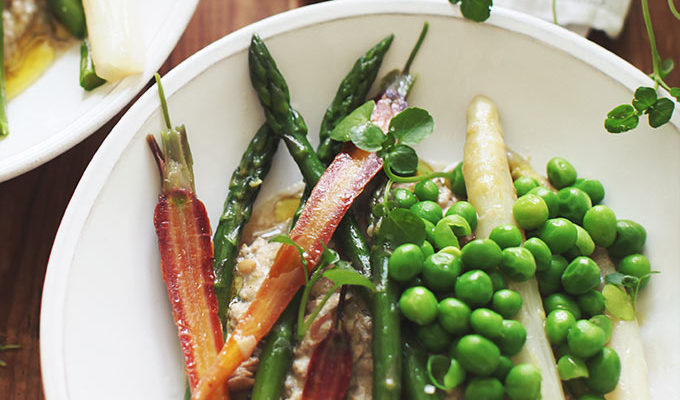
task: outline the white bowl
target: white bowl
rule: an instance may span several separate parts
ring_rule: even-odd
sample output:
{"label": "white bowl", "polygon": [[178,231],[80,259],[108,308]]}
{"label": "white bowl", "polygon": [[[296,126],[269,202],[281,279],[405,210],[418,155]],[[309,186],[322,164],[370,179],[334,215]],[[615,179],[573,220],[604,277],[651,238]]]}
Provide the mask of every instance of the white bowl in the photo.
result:
{"label": "white bowl", "polygon": [[[436,121],[436,133],[418,148],[424,158],[449,163],[462,159],[466,105],[475,94],[483,93],[495,100],[501,112],[507,143],[515,150],[532,156],[536,169],[541,169],[549,158],[558,154],[572,161],[582,175],[601,179],[607,190],[605,201],[621,217],[640,221],[649,232],[646,250],[655,268],[662,271],[643,294],[640,305],[651,389],[654,399],[680,398],[678,383],[680,322],[677,295],[680,204],[678,112],[671,124],[652,132],[643,122],[632,134],[610,135],[603,128],[604,115],[615,105],[630,101],[634,87],[651,84],[645,74],[600,47],[561,28],[515,12],[496,8],[487,23],[480,24],[461,19],[457,8],[444,1],[400,0],[358,0],[326,3],[294,10],[248,26],[214,43],[178,66],[163,79],[173,120],[186,124],[195,161],[196,187],[216,227],[229,178],[250,138],[264,118],[248,79],[246,51],[251,34],[258,32],[265,40],[290,86],[293,106],[305,116],[314,144],[321,118],[342,77],[360,54],[391,32],[397,35],[380,73],[402,66],[425,20],[430,21],[430,33],[411,69],[419,74],[409,102],[430,110]],[[55,240],[44,287],[41,321],[41,354],[45,392],[48,399],[181,399],[185,384],[180,351],[161,274],[152,214],[159,190],[158,175],[143,137],[162,128],[157,91],[153,87],[128,111],[98,151],[77,188]],[[299,172],[282,145],[259,199],[265,198],[300,179]]]}
{"label": "white bowl", "polygon": [[142,90],[169,55],[189,22],[199,0],[147,0],[139,2],[143,20],[143,36],[146,52],[146,66],[144,72],[113,83],[108,83],[90,92],[83,90],[79,85],[80,45],[75,44],[56,60],[36,82],[8,103],[8,113],[10,135],[0,140],[0,183],[39,166],[66,151],[90,135],[122,109],[136,94]]}

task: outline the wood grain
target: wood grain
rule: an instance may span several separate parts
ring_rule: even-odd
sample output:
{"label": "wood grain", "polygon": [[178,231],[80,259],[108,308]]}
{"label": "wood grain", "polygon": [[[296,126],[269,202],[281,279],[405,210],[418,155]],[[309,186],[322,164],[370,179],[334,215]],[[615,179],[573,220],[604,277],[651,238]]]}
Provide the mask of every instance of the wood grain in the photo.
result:
{"label": "wood grain", "polygon": [[[41,290],[50,249],[60,221],[70,198],[86,166],[108,133],[121,117],[121,113],[94,134],[77,146],[43,166],[14,179],[0,184],[0,343],[15,343],[21,345],[21,349],[0,353],[0,358],[8,363],[8,367],[0,368],[0,398],[11,400],[33,400],[43,398],[40,373],[38,337]],[[305,0],[202,0],[185,33],[161,69],[163,74],[189,56],[213,41],[243,26],[271,15],[302,5]],[[623,35],[617,40],[610,40],[600,33],[591,33],[590,38],[645,71],[651,70],[651,58],[638,0],[634,1]],[[655,24],[659,49],[663,57],[675,57],[676,64],[680,64],[680,24],[668,12],[664,1],[652,1],[650,5]],[[680,86],[680,71],[676,70],[668,79],[670,84]]]}

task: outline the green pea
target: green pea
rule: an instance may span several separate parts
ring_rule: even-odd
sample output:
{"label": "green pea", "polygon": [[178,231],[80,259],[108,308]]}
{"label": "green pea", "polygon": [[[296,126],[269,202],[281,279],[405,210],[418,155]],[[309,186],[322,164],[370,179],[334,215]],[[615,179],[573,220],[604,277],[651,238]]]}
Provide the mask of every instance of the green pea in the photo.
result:
{"label": "green pea", "polygon": [[577,378],[566,381],[562,381],[566,392],[570,394],[573,397],[579,398],[584,395],[590,393],[591,391],[587,386],[584,378]]}
{"label": "green pea", "polygon": [[573,186],[578,188],[586,192],[592,201],[592,204],[598,204],[603,200],[605,193],[604,187],[600,181],[595,179],[585,179],[581,178],[577,179]]}
{"label": "green pea", "polygon": [[517,247],[521,245],[523,239],[521,231],[515,226],[510,224],[505,224],[494,227],[490,234],[488,238],[497,243],[500,247],[502,249],[509,247]]}
{"label": "green pea", "polygon": [[549,218],[554,218],[558,216],[559,210],[559,201],[556,193],[548,188],[542,187],[537,187],[530,190],[528,194],[536,195],[540,197],[545,201],[549,211]]}
{"label": "green pea", "polygon": [[449,290],[453,289],[455,283],[458,276],[462,270],[462,262],[460,258],[447,253],[438,252],[425,259],[423,267],[423,277],[427,287],[433,290],[438,291]]}
{"label": "green pea", "polygon": [[420,325],[426,325],[431,323],[436,319],[437,313],[438,303],[433,293],[425,287],[419,286],[407,288],[402,294],[399,301],[399,306],[402,313],[406,318]]}
{"label": "green pea", "polygon": [[388,271],[390,278],[400,282],[405,282],[411,280],[421,272],[423,268],[424,258],[423,254],[419,246],[409,243],[398,246],[389,258],[388,263]]}
{"label": "green pea", "polygon": [[598,326],[605,332],[605,344],[608,343],[611,338],[613,328],[613,324],[610,318],[604,314],[600,314],[594,316],[589,319],[589,321]]}
{"label": "green pea", "polygon": [[646,230],[639,224],[630,220],[617,220],[616,225],[616,238],[613,244],[608,249],[610,255],[617,258],[621,258],[631,254],[640,253],[641,250],[646,240]]}
{"label": "green pea", "polygon": [[493,292],[495,292],[502,289],[506,289],[507,288],[507,284],[503,274],[496,270],[495,270],[488,272],[488,276],[489,276],[492,282]]}
{"label": "green pea", "polygon": [[481,269],[487,271],[495,269],[502,262],[502,252],[497,243],[489,239],[475,239],[465,245],[462,249],[462,259],[463,263],[467,269]]}
{"label": "green pea", "polygon": [[448,224],[450,228],[454,233],[457,237],[461,237],[470,236],[472,233],[472,229],[466,218],[460,215],[454,214],[444,216],[440,222],[444,221],[444,222]]}
{"label": "green pea", "polygon": [[526,341],[527,334],[525,329],[519,321],[506,319],[502,321],[502,327],[500,337],[495,340],[500,349],[502,354],[508,356],[514,356],[520,352]]}
{"label": "green pea", "polygon": [[439,250],[439,253],[445,253],[451,255],[455,257],[460,258],[462,253],[460,249],[456,247],[452,246],[448,246]]}
{"label": "green pea", "polygon": [[533,256],[531,252],[525,248],[521,247],[510,247],[504,249],[502,252],[503,256],[500,269],[508,278],[514,281],[522,282],[530,279],[534,276],[536,269],[536,264]]}
{"label": "green pea", "polygon": [[472,307],[476,307],[484,305],[488,303],[492,297],[493,289],[491,279],[484,271],[478,270],[472,270],[465,273],[458,278],[455,284],[455,296],[467,304]]}
{"label": "green pea", "polygon": [[479,334],[487,338],[492,339],[498,338],[501,334],[503,317],[499,314],[486,308],[479,308],[471,312],[470,319],[470,325],[475,333]]}
{"label": "green pea", "polygon": [[561,293],[555,293],[550,295],[544,299],[544,308],[546,313],[550,313],[554,310],[561,309],[569,311],[577,320],[581,318],[581,312],[575,300],[571,296]]}
{"label": "green pea", "polygon": [[590,256],[594,252],[595,246],[594,242],[590,236],[587,231],[578,225],[574,225],[577,229],[577,239],[575,245],[569,250],[565,254],[567,257],[574,258],[581,256]]}
{"label": "green pea", "polygon": [[503,400],[504,392],[504,388],[501,382],[495,378],[472,378],[465,388],[463,400]]}
{"label": "green pea", "polygon": [[552,345],[559,345],[565,342],[569,331],[576,323],[576,319],[572,313],[563,309],[555,309],[548,314],[545,323],[545,328],[546,336]]}
{"label": "green pea", "polygon": [[478,222],[476,210],[472,204],[466,201],[458,201],[450,206],[445,215],[447,216],[452,215],[459,215],[466,219],[470,226],[471,230],[475,230]]}
{"label": "green pea", "polygon": [[537,272],[536,276],[538,283],[540,292],[543,296],[547,296],[556,292],[562,290],[561,277],[568,264],[567,260],[563,257],[559,255],[553,255],[548,269],[544,271]]}
{"label": "green pea", "polygon": [[435,235],[435,225],[427,219],[421,218],[425,226],[426,238],[430,243],[434,243]]}
{"label": "green pea", "polygon": [[534,257],[535,262],[537,271],[544,271],[549,269],[552,256],[550,249],[544,241],[537,237],[533,237],[525,241],[522,246],[531,252]]}
{"label": "green pea", "polygon": [[499,364],[496,370],[494,371],[493,376],[498,379],[502,381],[506,379],[507,375],[514,365],[511,359],[505,356],[501,356]]}
{"label": "green pea", "polygon": [[450,343],[451,339],[450,334],[446,331],[436,322],[428,325],[419,326],[416,331],[417,337],[426,349],[431,352],[438,353],[444,351]]}
{"label": "green pea", "polygon": [[555,218],[547,220],[541,228],[539,228],[538,237],[546,243],[553,254],[560,254],[570,249],[576,242],[578,233],[574,224],[570,221],[564,218]]}
{"label": "green pea", "polygon": [[462,171],[462,162],[459,162],[452,172],[452,176],[450,182],[451,189],[454,195],[458,198],[466,198],[467,196],[466,187],[464,177]]}
{"label": "green pea", "polygon": [[435,246],[440,249],[448,246],[459,247],[459,243],[457,238],[455,234],[448,223],[442,218],[435,226],[433,238]]}
{"label": "green pea", "polygon": [[417,203],[410,207],[410,211],[419,217],[429,221],[433,224],[435,224],[443,217],[443,213],[441,208],[438,203],[429,200],[425,200]]}
{"label": "green pea", "polygon": [[616,217],[614,212],[609,207],[602,205],[596,205],[587,211],[583,218],[583,226],[589,234],[596,245],[603,247],[608,247],[612,245],[616,237]]}
{"label": "green pea", "polygon": [[536,400],[540,399],[541,393],[541,383],[542,379],[540,370],[532,364],[524,363],[513,367],[508,374],[505,381],[506,391],[507,396],[512,400]]}
{"label": "green pea", "polygon": [[560,189],[572,185],[576,182],[577,174],[575,168],[566,160],[560,157],[555,157],[548,161],[546,169],[548,178],[553,187]]}
{"label": "green pea", "polygon": [[492,301],[493,309],[505,318],[511,318],[517,314],[520,310],[523,302],[521,295],[516,291],[508,289],[502,289],[497,291],[493,294]]}
{"label": "green pea", "polygon": [[420,247],[421,252],[422,252],[424,257],[426,258],[435,253],[433,246],[430,242],[426,240],[423,243]]}
{"label": "green pea", "polygon": [[641,279],[640,288],[644,288],[647,284],[649,280],[649,275],[651,271],[651,266],[648,258],[641,254],[632,254],[623,258],[619,263],[617,267],[618,272],[637,277]]}
{"label": "green pea", "polygon": [[469,326],[471,311],[468,305],[457,299],[450,297],[442,300],[438,306],[438,318],[439,322],[444,329],[450,333],[457,335],[461,335],[468,332]]}
{"label": "green pea", "polygon": [[420,201],[427,200],[437,202],[439,195],[439,188],[436,183],[431,180],[427,180],[419,182],[415,185],[414,192]]}
{"label": "green pea", "polygon": [[585,362],[581,359],[572,355],[568,354],[559,358],[557,365],[558,372],[561,380],[565,381],[575,379],[586,377],[588,376],[588,370]]}
{"label": "green pea", "polygon": [[604,397],[598,395],[590,394],[585,394],[580,396],[575,400],[605,400]]}
{"label": "green pea", "polygon": [[591,359],[587,361],[589,376],[585,381],[589,388],[598,393],[608,393],[614,390],[618,383],[621,371],[621,365],[619,357],[615,350],[605,347]]}
{"label": "green pea", "polygon": [[578,357],[584,358],[588,358],[599,352],[603,347],[606,342],[606,336],[604,330],[598,326],[587,320],[578,320],[574,326],[569,331],[567,335],[567,342],[569,346],[570,353]]}
{"label": "green pea", "polygon": [[532,194],[528,194],[517,199],[513,206],[513,216],[520,227],[526,230],[530,230],[535,229],[543,225],[548,218],[549,214],[548,207],[544,200],[540,197]]}
{"label": "green pea", "polygon": [[558,191],[557,195],[559,203],[559,215],[568,219],[577,224],[581,224],[585,214],[592,206],[591,200],[585,192],[575,187],[567,187]]}
{"label": "green pea", "polygon": [[398,207],[408,209],[414,205],[419,201],[414,194],[410,190],[403,188],[397,188],[392,193],[393,200]]}
{"label": "green pea", "polygon": [[604,297],[599,290],[594,289],[578,296],[577,295],[576,301],[584,315],[588,316],[592,316],[604,313],[605,308]]}
{"label": "green pea", "polygon": [[462,337],[458,342],[455,351],[457,359],[466,371],[481,376],[488,376],[494,372],[500,362],[500,351],[494,343],[480,335],[472,334]]}
{"label": "green pea", "polygon": [[514,180],[514,185],[518,198],[528,193],[532,189],[539,186],[539,183],[533,178],[526,176],[521,176]]}
{"label": "green pea", "polygon": [[561,280],[565,291],[571,294],[583,294],[597,287],[600,282],[600,268],[593,260],[587,257],[577,257],[568,265],[563,274]]}

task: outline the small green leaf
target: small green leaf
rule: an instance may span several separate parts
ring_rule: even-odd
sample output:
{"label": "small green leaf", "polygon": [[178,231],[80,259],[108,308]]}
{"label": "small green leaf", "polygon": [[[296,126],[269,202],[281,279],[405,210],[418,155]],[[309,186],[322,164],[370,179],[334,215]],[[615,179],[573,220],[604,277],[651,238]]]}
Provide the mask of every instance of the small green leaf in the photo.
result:
{"label": "small green leaf", "polygon": [[462,383],[465,379],[465,373],[463,368],[459,365],[458,361],[452,358],[451,359],[443,355],[432,355],[428,357],[427,364],[427,372],[430,382],[436,387],[445,391],[450,391]]}
{"label": "small green leaf", "polygon": [[410,145],[415,145],[424,139],[433,132],[434,124],[432,116],[424,109],[413,107],[409,107],[402,111],[393,118],[390,123],[389,130],[401,144]]}
{"label": "small green leaf", "polygon": [[385,135],[379,127],[369,121],[363,124],[355,126],[350,130],[350,140],[359,148],[366,151],[373,152],[380,150],[385,140]]}
{"label": "small green leaf", "polygon": [[638,87],[635,92],[635,95],[632,103],[636,110],[640,112],[645,110],[654,104],[657,99],[657,95],[656,90],[650,87]]}
{"label": "small green leaf", "polygon": [[309,272],[308,267],[308,262],[306,258],[306,253],[304,248],[298,244],[288,236],[284,235],[278,235],[269,240],[272,242],[276,242],[285,244],[293,246],[297,249],[300,255],[301,261],[302,262],[305,274],[305,280],[307,280]]}
{"label": "small green leaf", "polygon": [[630,105],[620,105],[609,112],[604,124],[607,131],[611,133],[620,133],[634,129],[639,124],[639,118],[634,107]]}
{"label": "small green leaf", "polygon": [[669,59],[664,60],[661,66],[659,73],[659,74],[663,80],[664,79],[673,71],[674,67],[674,62],[672,58],[667,58]]}
{"label": "small green leaf", "polygon": [[417,173],[418,162],[418,158],[414,149],[406,145],[398,144],[388,153],[386,157],[392,169],[399,175],[411,175]]}
{"label": "small green leaf", "polygon": [[489,18],[490,14],[490,9],[492,5],[492,0],[461,0],[461,11],[464,17],[471,20],[478,22],[482,22]]}
{"label": "small green leaf", "polygon": [[568,354],[560,358],[557,364],[558,370],[561,380],[565,381],[580,378],[585,378],[589,377],[589,373],[586,365],[584,361],[572,355]]}
{"label": "small green leaf", "polygon": [[329,136],[334,140],[343,142],[350,141],[351,131],[355,126],[362,125],[369,121],[375,105],[374,101],[370,100],[363,104],[353,111],[337,124]]}
{"label": "small green leaf", "polygon": [[604,297],[606,310],[613,316],[622,320],[630,321],[635,319],[635,310],[631,296],[622,289],[614,284],[608,283],[603,287],[602,292]]}
{"label": "small green leaf", "polygon": [[341,259],[337,251],[329,248],[322,242],[323,250],[317,269],[321,269],[326,266],[338,263]]}
{"label": "small green leaf", "polygon": [[375,286],[370,280],[354,269],[345,267],[335,267],[324,272],[322,276],[332,281],[337,286],[346,285],[350,285],[366,287],[372,291],[375,291]]}
{"label": "small green leaf", "polygon": [[676,100],[680,102],[680,87],[672,87],[670,91],[671,96],[675,97],[676,99]]}
{"label": "small green leaf", "polygon": [[421,218],[420,218],[410,211],[406,209],[397,208],[391,211],[383,221],[380,228],[380,233],[390,243],[395,247],[405,243],[412,243],[421,246],[426,236],[425,225]]}
{"label": "small green leaf", "polygon": [[669,121],[672,115],[675,105],[673,101],[667,98],[660,98],[651,106],[645,111],[649,116],[649,125],[654,128],[657,128],[663,125]]}
{"label": "small green leaf", "polygon": [[461,0],[449,0],[450,3],[456,5],[454,4],[458,4]]}

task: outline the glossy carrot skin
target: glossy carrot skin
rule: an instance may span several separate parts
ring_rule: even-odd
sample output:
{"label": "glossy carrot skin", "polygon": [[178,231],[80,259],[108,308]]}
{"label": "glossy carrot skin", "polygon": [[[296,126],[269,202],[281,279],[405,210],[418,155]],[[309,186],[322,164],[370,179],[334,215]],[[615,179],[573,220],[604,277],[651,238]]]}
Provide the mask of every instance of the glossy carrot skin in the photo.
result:
{"label": "glossy carrot skin", "polygon": [[[208,374],[199,383],[192,395],[192,399],[197,400],[207,399],[222,386],[240,364],[251,355],[259,341],[267,334],[305,280],[305,274],[299,252],[295,247],[284,244],[278,252],[273,265],[245,316],[239,323],[218,355]],[[327,244],[338,225],[356,197],[360,194],[365,186],[382,167],[382,160],[374,153],[366,152],[347,144],[345,150],[336,157],[314,188],[295,226],[289,237],[304,249],[310,273],[316,265],[323,251],[323,244]]]}

